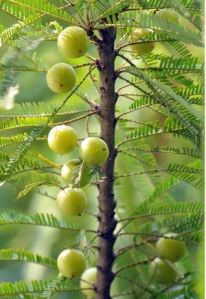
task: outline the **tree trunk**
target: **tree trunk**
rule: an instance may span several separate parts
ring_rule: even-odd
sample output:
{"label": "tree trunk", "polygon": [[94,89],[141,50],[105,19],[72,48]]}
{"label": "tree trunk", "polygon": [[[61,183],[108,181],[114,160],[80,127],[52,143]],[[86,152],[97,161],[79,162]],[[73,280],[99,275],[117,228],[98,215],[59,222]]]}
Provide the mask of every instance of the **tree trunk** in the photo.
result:
{"label": "tree trunk", "polygon": [[115,106],[117,99],[117,95],[115,92],[115,86],[116,76],[114,63],[115,59],[114,43],[116,36],[116,30],[112,28],[100,30],[101,41],[100,39],[98,43],[99,61],[100,91],[100,108],[101,134],[101,138],[105,140],[109,148],[109,152],[110,152],[108,160],[102,168],[105,176],[104,180],[99,185],[99,230],[98,228],[99,236],[99,243],[98,245],[99,249],[98,264],[97,262],[98,271],[96,287],[96,299],[107,299],[111,298],[110,293],[110,287],[113,280],[112,266],[114,259],[113,248],[115,240],[114,231],[116,226],[115,213],[115,201],[113,192],[114,170],[114,165],[116,153],[115,146],[115,128],[116,124],[115,115]]}

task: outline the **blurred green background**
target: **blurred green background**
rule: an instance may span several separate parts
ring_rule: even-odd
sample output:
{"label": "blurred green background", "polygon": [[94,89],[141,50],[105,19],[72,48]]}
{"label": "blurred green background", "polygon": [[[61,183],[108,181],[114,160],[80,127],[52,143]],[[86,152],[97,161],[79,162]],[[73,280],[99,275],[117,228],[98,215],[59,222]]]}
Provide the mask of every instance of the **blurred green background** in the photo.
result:
{"label": "blurred green background", "polygon": [[[20,248],[55,258],[64,249],[70,246],[75,247],[78,242],[77,235],[49,228],[22,226],[24,225],[2,225],[0,228],[0,248]],[[27,102],[30,101],[60,102],[65,97],[61,95],[56,96],[47,88],[45,77],[45,72],[29,72],[25,71],[19,72],[8,72],[9,80],[12,80],[13,84],[19,86],[19,92],[15,99],[15,103]],[[62,216],[58,209],[55,201],[39,194],[31,193],[22,199],[17,201],[15,197],[14,186],[10,184],[3,184],[0,188],[0,209],[14,209],[20,211],[27,211],[28,213],[43,212],[52,213],[61,219]],[[120,214],[124,216],[133,211],[135,205],[153,190],[152,182],[146,176],[138,179],[140,183],[136,184],[136,177],[121,179],[121,186],[117,185],[118,194],[117,198]],[[0,261],[0,281],[28,280],[46,278],[53,278],[57,273],[37,265],[20,262],[4,262]],[[49,41],[45,42],[39,41],[39,44],[35,51],[38,59],[41,59],[43,64],[53,65],[58,62],[66,61],[58,52],[55,41]],[[199,199],[204,196],[198,193],[197,190],[187,184],[182,182],[170,190],[170,195],[178,201]],[[69,159],[78,156],[78,150],[71,154],[62,157],[54,154],[50,151],[46,143],[39,142],[35,145],[38,150],[54,161],[59,163],[63,163]],[[0,62],[2,62],[14,59],[14,53],[16,62],[23,64],[23,62],[18,60],[22,56],[15,53],[4,44],[0,49]],[[85,187],[86,194],[87,192],[89,205],[88,209],[94,213],[97,213],[97,191],[95,187]],[[94,229],[97,225],[94,217],[88,215],[80,219],[79,217],[71,219],[73,223]],[[98,95],[96,90],[90,80],[86,80],[82,87],[81,91],[86,92],[91,99],[98,101]],[[124,173],[128,172],[133,167],[132,162],[125,155],[125,160],[119,159],[117,162],[117,167],[120,172]],[[80,140],[88,135],[87,134],[84,120],[72,125],[77,130]],[[139,120],[147,120],[158,117],[146,109],[144,113],[140,113],[132,114]],[[76,108],[87,109],[88,107],[75,95],[71,100],[71,107]],[[9,26],[15,22],[13,18],[0,12],[0,17],[1,23],[5,26]],[[96,119],[93,116],[90,120],[89,127],[91,133],[98,133],[99,129]],[[118,102],[118,111],[122,111],[131,104],[125,99]],[[172,162],[173,157],[164,156],[160,157],[156,157],[160,165],[168,164],[170,158]],[[66,60],[73,65],[88,62],[87,58],[84,57],[76,60]],[[202,60],[203,51],[191,46],[191,51]],[[78,82],[86,74],[86,70],[83,68],[77,70]],[[57,188],[48,187],[49,194],[55,197],[58,191]],[[3,102],[4,82],[2,79],[1,86],[0,102]],[[95,49],[91,46],[89,50],[89,54],[96,56]],[[3,150],[12,152],[15,148],[7,147]],[[168,137],[167,144],[172,144],[173,140]],[[79,298],[77,294],[71,295],[70,298]],[[0,113],[4,115],[4,108],[1,107]],[[95,258],[93,258],[90,265],[95,263]],[[61,298],[67,298],[66,295],[61,295]],[[28,51],[28,56],[33,53]]]}

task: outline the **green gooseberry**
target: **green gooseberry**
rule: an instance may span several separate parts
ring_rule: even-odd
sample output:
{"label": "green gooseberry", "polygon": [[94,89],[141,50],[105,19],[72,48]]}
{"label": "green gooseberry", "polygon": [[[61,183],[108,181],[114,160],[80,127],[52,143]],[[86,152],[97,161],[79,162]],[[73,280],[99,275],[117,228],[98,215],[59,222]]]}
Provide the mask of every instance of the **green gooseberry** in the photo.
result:
{"label": "green gooseberry", "polygon": [[76,75],[74,70],[73,67],[65,63],[57,63],[49,69],[46,75],[46,79],[48,86],[53,92],[58,93],[63,93],[67,92],[73,88],[76,82]]}
{"label": "green gooseberry", "polygon": [[108,147],[106,143],[103,139],[96,137],[88,137],[82,141],[80,148],[80,155],[82,160],[89,166],[100,166],[104,164],[104,163],[107,159],[109,155],[109,151]]}
{"label": "green gooseberry", "polygon": [[97,276],[97,269],[96,267],[93,267],[86,269],[83,273],[81,277],[80,286],[81,289],[83,293],[87,298],[92,299],[95,297],[95,292],[94,287],[96,282]]}
{"label": "green gooseberry", "polygon": [[80,162],[78,159],[72,159],[74,160],[70,160],[63,164],[61,171],[61,175],[66,184],[71,184],[73,179],[75,168],[76,170],[78,166],[79,168]]}
{"label": "green gooseberry", "polygon": [[72,151],[73,151],[77,144],[78,138],[77,140],[77,135],[75,131],[72,127],[64,125],[59,125],[54,127],[50,130],[50,131],[48,135],[48,144],[51,150],[59,154],[66,154]]}
{"label": "green gooseberry", "polygon": [[67,58],[78,58],[84,55],[87,51],[89,42],[87,34],[85,30],[80,27],[76,26],[72,26],[65,28],[59,35],[57,41],[57,45],[59,50],[61,54]]}
{"label": "green gooseberry", "polygon": [[76,188],[67,188],[65,189],[60,191],[57,196],[57,202],[60,209],[63,213],[67,215],[72,215],[74,216],[81,215],[83,211],[84,212],[87,206],[87,200],[86,195],[82,189]]}
{"label": "green gooseberry", "polygon": [[57,266],[59,271],[63,276],[68,278],[77,277],[81,276],[86,267],[86,260],[84,255],[81,251],[73,249],[66,249],[60,253],[57,259]]}
{"label": "green gooseberry", "polygon": [[147,37],[150,32],[152,32],[152,30],[151,29],[143,28],[136,28],[131,34],[129,38],[129,43],[138,43],[136,44],[131,44],[130,47],[131,51],[135,53],[135,54],[142,55],[150,54],[154,48],[154,43],[152,42],[143,42]]}
{"label": "green gooseberry", "polygon": [[153,280],[161,284],[169,284],[175,282],[175,281],[177,277],[177,272],[176,272],[172,263],[168,261],[163,260],[159,258],[155,258],[151,263],[149,269],[151,277]]}
{"label": "green gooseberry", "polygon": [[172,262],[177,262],[183,257],[186,252],[186,247],[184,242],[180,240],[174,239],[175,236],[176,238],[176,234],[170,233],[171,234],[166,234],[165,237],[160,238],[157,242],[156,245],[156,249],[160,257],[166,258]]}

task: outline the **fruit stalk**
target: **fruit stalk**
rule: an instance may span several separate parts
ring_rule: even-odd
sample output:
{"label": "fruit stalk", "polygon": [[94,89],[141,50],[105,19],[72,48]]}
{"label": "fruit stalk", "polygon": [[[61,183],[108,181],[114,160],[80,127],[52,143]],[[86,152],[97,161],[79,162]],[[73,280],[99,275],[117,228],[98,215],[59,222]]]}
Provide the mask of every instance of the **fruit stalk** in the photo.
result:
{"label": "fruit stalk", "polygon": [[116,226],[115,213],[115,202],[113,190],[114,174],[114,165],[116,153],[115,146],[115,129],[116,125],[115,112],[115,105],[118,97],[115,91],[115,85],[116,77],[115,66],[114,64],[116,55],[114,47],[114,44],[116,36],[116,31],[114,28],[110,28],[99,31],[101,39],[98,40],[97,45],[99,56],[98,65],[100,81],[100,103],[99,110],[101,126],[101,138],[105,140],[109,148],[109,157],[102,168],[104,175],[104,179],[99,184],[99,195],[98,199],[99,203],[99,226],[98,230],[99,236],[99,240],[98,244],[99,252],[98,260],[97,264],[98,270],[96,286],[96,299],[107,299],[111,298],[110,293],[110,287],[114,277],[113,278],[112,266],[114,259],[113,248],[115,240],[114,230]]}

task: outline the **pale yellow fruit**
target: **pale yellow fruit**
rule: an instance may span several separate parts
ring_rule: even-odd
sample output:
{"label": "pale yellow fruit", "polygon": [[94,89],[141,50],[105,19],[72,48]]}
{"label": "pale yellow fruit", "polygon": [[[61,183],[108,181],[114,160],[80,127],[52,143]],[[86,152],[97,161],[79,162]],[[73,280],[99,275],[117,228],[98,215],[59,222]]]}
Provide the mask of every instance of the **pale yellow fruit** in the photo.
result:
{"label": "pale yellow fruit", "polygon": [[66,249],[60,253],[57,259],[57,266],[60,273],[65,277],[69,278],[81,276],[81,275],[85,269],[86,265],[86,261],[85,257],[82,252],[72,249]]}
{"label": "pale yellow fruit", "polygon": [[57,196],[57,202],[60,209],[64,214],[76,216],[79,215],[81,215],[82,212],[84,212],[87,206],[87,201],[85,193],[80,189],[76,188],[67,188],[65,189],[60,191]]}
{"label": "pale yellow fruit", "polygon": [[57,41],[57,45],[59,50],[61,54],[67,58],[78,58],[84,55],[86,52],[88,48],[88,39],[86,31],[80,27],[76,26],[72,26],[65,28],[59,35]]}
{"label": "pale yellow fruit", "polygon": [[[184,255],[186,252],[186,247],[184,242],[179,240],[173,239],[168,237],[166,238],[161,238],[157,241],[156,246],[157,251],[160,257],[166,258],[172,262],[176,262],[180,260]],[[172,238],[172,235],[171,236]]]}
{"label": "pale yellow fruit", "polygon": [[66,154],[72,151],[73,151],[77,144],[77,135],[75,131],[72,127],[64,125],[58,125],[60,126],[56,126],[50,130],[48,137],[48,144],[51,150],[57,153],[62,154]]}
{"label": "pale yellow fruit", "polygon": [[73,67],[65,63],[60,63],[56,64],[49,69],[46,76],[46,79],[48,86],[53,92],[58,93],[63,93],[67,92],[73,88],[76,82],[76,75],[74,70]]}
{"label": "pale yellow fruit", "polygon": [[138,43],[136,44],[131,44],[130,47],[131,51],[135,53],[136,54],[141,55],[150,54],[154,48],[154,43],[152,42],[143,42],[147,37],[150,32],[152,32],[152,30],[144,28],[136,28],[131,34],[129,39],[129,43]]}
{"label": "pale yellow fruit", "polygon": [[109,150],[107,145],[105,141],[100,138],[96,137],[88,137],[82,141],[80,148],[80,155],[82,159],[87,165],[92,166],[101,166],[107,159],[109,155]]}
{"label": "pale yellow fruit", "polygon": [[168,261],[163,261],[162,259],[158,258],[157,258],[151,262],[149,270],[150,270],[150,274],[152,279],[157,282],[163,284],[169,284],[175,282],[176,278],[177,278],[177,274],[172,263]]}
{"label": "pale yellow fruit", "polygon": [[72,181],[74,174],[75,169],[80,165],[80,161],[76,159],[72,159],[74,160],[69,160],[69,161],[63,164],[61,172],[61,175],[66,184],[71,184],[72,182]]}
{"label": "pale yellow fruit", "polygon": [[97,269],[96,267],[93,267],[86,269],[83,273],[81,277],[80,286],[81,289],[83,293],[87,298],[91,299],[95,297],[95,293],[94,288],[96,282],[97,276]]}

